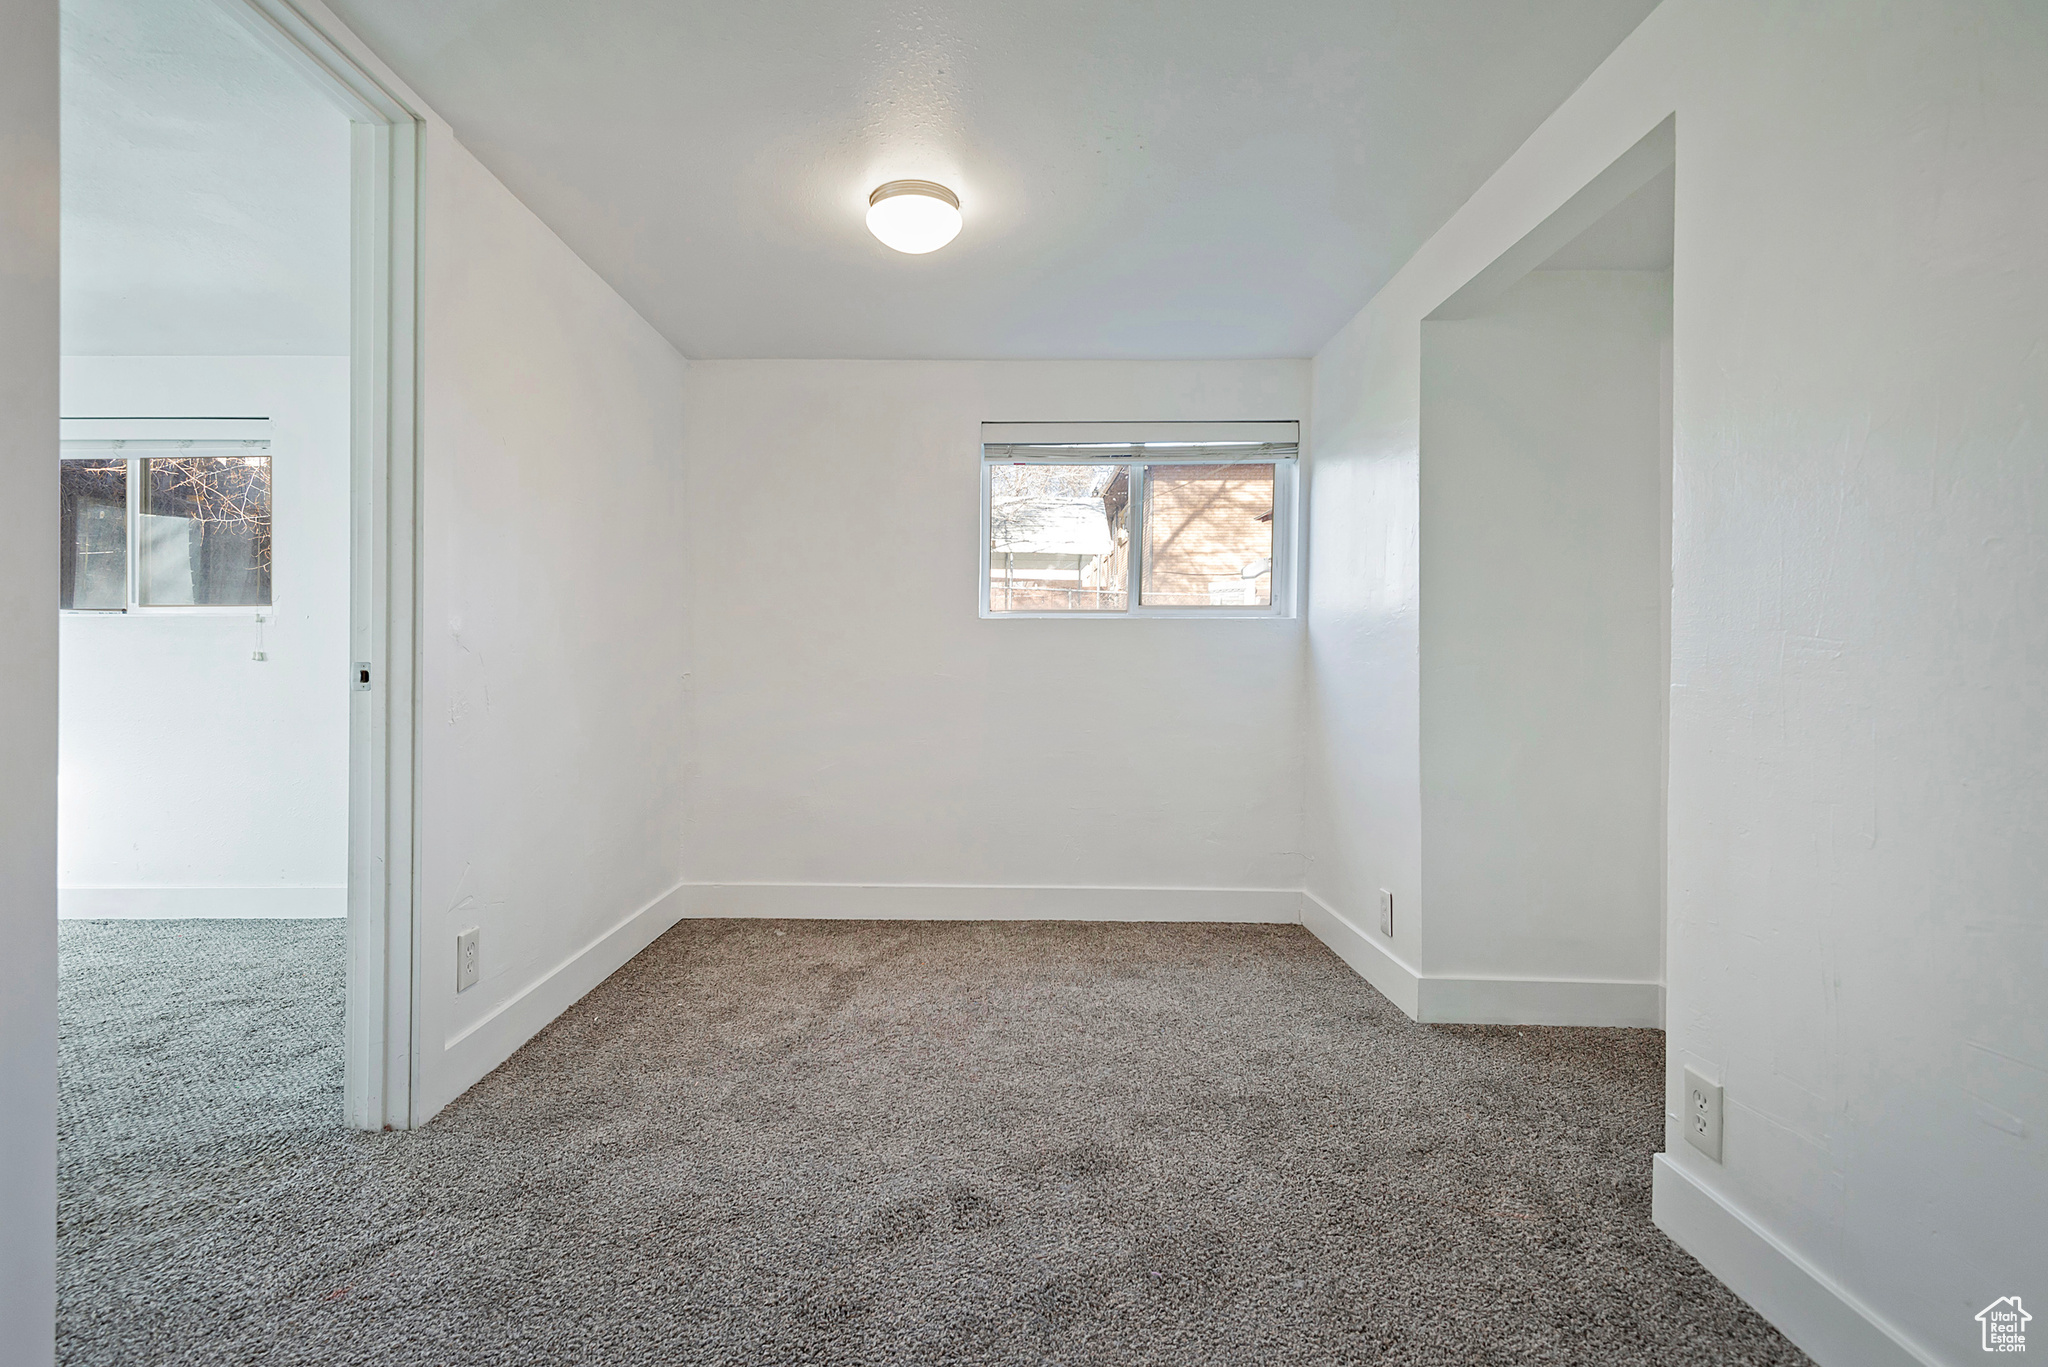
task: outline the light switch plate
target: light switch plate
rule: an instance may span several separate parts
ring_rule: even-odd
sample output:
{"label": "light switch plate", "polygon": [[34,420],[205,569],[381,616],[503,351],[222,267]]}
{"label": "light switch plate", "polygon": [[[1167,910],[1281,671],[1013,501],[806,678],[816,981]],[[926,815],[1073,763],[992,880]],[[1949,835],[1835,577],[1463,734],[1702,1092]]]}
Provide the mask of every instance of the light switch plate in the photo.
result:
{"label": "light switch plate", "polygon": [[1380,933],[1385,937],[1390,938],[1394,935],[1393,922],[1393,896],[1389,890],[1381,889],[1379,895]]}
{"label": "light switch plate", "polygon": [[1723,1090],[1721,1085],[1710,1082],[1690,1066],[1683,1070],[1684,1092],[1681,1117],[1688,1143],[1717,1163],[1722,1159]]}
{"label": "light switch plate", "polygon": [[458,994],[476,985],[480,977],[480,928],[471,928],[458,934],[458,966],[456,988]]}

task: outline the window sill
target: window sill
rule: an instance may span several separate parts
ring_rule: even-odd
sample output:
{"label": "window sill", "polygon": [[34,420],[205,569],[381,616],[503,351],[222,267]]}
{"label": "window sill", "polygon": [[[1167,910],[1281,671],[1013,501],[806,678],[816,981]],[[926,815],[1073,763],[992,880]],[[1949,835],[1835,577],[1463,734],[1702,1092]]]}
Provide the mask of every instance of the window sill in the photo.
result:
{"label": "window sill", "polygon": [[162,605],[117,609],[58,609],[60,617],[98,619],[195,617],[210,618],[267,617],[275,613],[275,606],[229,606],[195,605],[185,606]]}

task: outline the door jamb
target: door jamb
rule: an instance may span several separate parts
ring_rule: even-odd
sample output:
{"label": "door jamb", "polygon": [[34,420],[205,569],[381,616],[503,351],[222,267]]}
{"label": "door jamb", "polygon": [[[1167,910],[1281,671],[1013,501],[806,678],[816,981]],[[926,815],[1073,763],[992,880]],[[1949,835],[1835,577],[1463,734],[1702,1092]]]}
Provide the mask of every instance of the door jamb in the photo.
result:
{"label": "door jamb", "polygon": [[349,816],[344,1112],[349,1126],[367,1130],[408,1129],[415,1123],[418,1073],[416,939],[419,653],[417,643],[421,168],[424,121],[402,96],[369,70],[291,0],[218,0],[232,17],[336,104],[352,123],[351,250],[351,482]]}

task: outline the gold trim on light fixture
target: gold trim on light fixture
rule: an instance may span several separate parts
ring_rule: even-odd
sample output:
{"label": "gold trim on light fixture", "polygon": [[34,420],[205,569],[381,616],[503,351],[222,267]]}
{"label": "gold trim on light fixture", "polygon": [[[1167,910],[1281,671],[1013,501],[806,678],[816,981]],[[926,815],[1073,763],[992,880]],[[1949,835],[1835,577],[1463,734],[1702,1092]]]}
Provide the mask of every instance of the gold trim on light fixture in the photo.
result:
{"label": "gold trim on light fixture", "polygon": [[917,179],[903,179],[885,183],[872,192],[869,199],[870,207],[884,200],[898,195],[913,194],[940,200],[956,210],[960,207],[957,197],[950,189],[938,183]]}

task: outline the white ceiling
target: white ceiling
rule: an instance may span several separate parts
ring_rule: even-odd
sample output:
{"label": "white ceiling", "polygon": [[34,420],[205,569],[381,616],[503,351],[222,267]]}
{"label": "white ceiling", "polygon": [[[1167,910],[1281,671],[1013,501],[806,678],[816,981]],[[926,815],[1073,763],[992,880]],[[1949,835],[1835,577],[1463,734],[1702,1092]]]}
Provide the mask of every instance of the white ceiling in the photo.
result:
{"label": "white ceiling", "polygon": [[[1250,357],[1311,355],[1652,8],[1653,0],[1186,0],[1172,6],[1119,0],[921,3],[917,0],[604,0],[331,0],[334,9],[453,124],[466,145],[687,355],[722,357]],[[869,189],[899,176],[939,180],[958,191],[967,224],[956,243],[928,257],[902,257],[870,239],[861,222]]]}
{"label": "white ceiling", "polygon": [[66,354],[346,354],[349,340],[349,124],[341,113],[240,30],[214,0],[62,0],[62,330]]}

